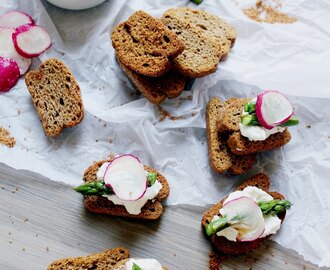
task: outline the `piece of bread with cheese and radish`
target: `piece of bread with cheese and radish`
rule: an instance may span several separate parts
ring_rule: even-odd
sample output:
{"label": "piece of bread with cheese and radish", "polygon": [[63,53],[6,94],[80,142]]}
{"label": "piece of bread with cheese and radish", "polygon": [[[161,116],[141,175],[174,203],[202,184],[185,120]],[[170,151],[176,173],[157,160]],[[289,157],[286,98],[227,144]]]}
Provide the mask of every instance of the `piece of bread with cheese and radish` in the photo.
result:
{"label": "piece of bread with cheese and radish", "polygon": [[81,257],[69,258],[60,259],[53,262],[48,266],[47,270],[61,270],[65,269],[76,270],[142,270],[169,270],[162,266],[157,260],[153,259],[130,258],[130,252],[125,248],[121,247],[117,247],[103,251],[102,252]]}
{"label": "piece of bread with cheese and radish", "polygon": [[231,193],[204,213],[201,223],[206,236],[209,237],[216,253],[220,255],[236,255],[249,252],[259,247],[269,238],[279,230],[286,215],[286,210],[291,207],[291,203],[287,200],[285,200],[283,195],[277,192],[269,191],[270,183],[268,176],[262,173],[259,173],[238,186],[235,191]]}
{"label": "piece of bread with cheese and radish", "polygon": [[167,180],[158,172],[147,165],[143,165],[138,158],[130,154],[125,154],[106,160],[96,162],[89,167],[85,172],[83,178],[85,183],[75,188],[76,191],[84,195],[84,205],[90,211],[98,213],[130,218],[152,220],[159,219],[164,210],[161,202],[169,196],[170,190]]}
{"label": "piece of bread with cheese and radish", "polygon": [[[283,146],[289,142],[291,137],[288,127],[296,125],[300,122],[293,116],[294,111],[292,106],[286,97],[277,91],[264,91],[258,94],[256,98],[232,98],[224,102],[217,98],[212,98],[207,107],[206,114],[206,125],[210,163],[216,172],[220,173],[227,172],[236,174],[243,173],[252,167],[257,153],[272,150]],[[241,159],[246,162],[237,163],[242,166],[233,171],[234,165]]]}

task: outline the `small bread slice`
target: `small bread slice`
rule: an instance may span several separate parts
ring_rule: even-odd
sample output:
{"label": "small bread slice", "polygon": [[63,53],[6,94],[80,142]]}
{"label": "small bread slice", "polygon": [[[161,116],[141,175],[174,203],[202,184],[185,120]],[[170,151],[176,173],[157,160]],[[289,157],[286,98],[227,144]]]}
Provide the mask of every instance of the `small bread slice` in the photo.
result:
{"label": "small bread slice", "polygon": [[[229,240],[222,236],[213,235],[211,238],[212,244],[215,249],[221,253],[235,255],[249,252],[257,248],[263,244],[271,235],[258,239],[254,241],[242,242],[239,241],[235,242]],[[277,192],[270,192],[269,190],[270,184],[268,176],[262,173],[260,173],[251,177],[246,181],[236,188],[236,190],[242,190],[248,186],[255,186],[263,190],[269,194],[275,199],[284,199],[284,196]],[[207,211],[204,214],[201,222],[204,232],[206,225],[210,223],[215,215],[219,215],[219,210],[222,208],[224,200],[228,197],[226,197],[216,204]],[[285,211],[277,216],[283,221],[285,217]]]}
{"label": "small bread slice", "polygon": [[[128,259],[124,259],[126,260],[123,260],[119,262],[114,266],[114,270],[126,270],[126,268],[125,264],[130,260]],[[168,268],[164,267],[161,268],[164,270],[169,270]]]}
{"label": "small bread slice", "polygon": [[142,11],[137,11],[126,21],[120,24],[113,29],[111,36],[113,46],[120,61],[126,66],[136,72],[145,76],[156,77],[160,76],[166,73],[171,67],[170,59],[174,58],[182,52],[184,48],[183,44],[176,35],[172,32],[159,20]]}
{"label": "small bread slice", "polygon": [[[84,196],[84,204],[87,209],[92,212],[116,216],[131,218],[136,219],[155,220],[160,217],[164,210],[161,202],[169,196],[170,190],[169,185],[167,181],[164,176],[163,176],[155,170],[145,165],[144,167],[146,171],[151,172],[156,172],[158,176],[157,179],[162,185],[162,188],[157,196],[153,201],[149,200],[146,204],[141,210],[141,213],[137,215],[132,215],[127,212],[124,206],[120,205],[115,205],[109,200],[105,197],[99,196]],[[85,172],[83,178],[84,182],[90,182],[97,181],[97,172],[104,162],[111,162],[111,159],[93,163]]]}
{"label": "small bread slice", "polygon": [[78,125],[83,120],[84,114],[84,110],[79,86],[71,72],[64,63],[57,59],[51,58],[42,63],[37,71],[31,71],[26,75],[25,82],[30,93],[35,107],[36,108],[43,126],[44,130],[48,136],[54,137],[59,135],[63,129]]}
{"label": "small bread slice", "polygon": [[173,60],[174,69],[186,76],[192,78],[202,77],[215,72],[221,57],[221,50],[215,39],[203,33],[198,29],[191,27],[188,21],[184,20],[178,16],[170,9],[163,14],[162,19],[163,23],[183,41],[185,49],[182,53]]}
{"label": "small bread slice", "polygon": [[219,136],[217,128],[217,122],[222,112],[226,106],[237,99],[232,99],[227,101],[223,103],[217,98],[212,98],[208,104],[206,110],[206,129],[208,148],[209,159],[211,167],[218,173],[223,173],[227,171],[233,174],[241,174],[245,172],[251,168],[256,159],[256,155],[248,155],[244,157],[240,157],[232,154],[228,149],[225,140]]}
{"label": "small bread slice", "polygon": [[180,74],[175,72],[169,71],[164,75],[160,77],[148,77],[137,73],[127,67],[117,58],[118,61],[121,67],[136,88],[151,102],[158,105],[162,103],[167,98],[171,99],[177,97],[181,94],[185,87],[186,82],[186,78]]}
{"label": "small bread slice", "polygon": [[185,20],[189,22],[190,26],[198,28],[201,32],[208,36],[212,37],[216,40],[218,45],[221,50],[221,60],[225,60],[230,50],[234,45],[237,35],[235,29],[227,23],[217,16],[206,12],[202,10],[197,10],[184,7],[179,8],[172,8],[167,12],[174,14]]}
{"label": "small bread slice", "polygon": [[226,143],[230,150],[233,154],[241,156],[253,154],[260,152],[272,150],[283,146],[289,142],[291,138],[291,135],[287,128],[282,132],[276,133],[272,135],[263,141],[251,141],[247,138],[241,135],[239,125],[241,121],[241,116],[245,103],[251,99],[244,99],[240,99],[232,100],[228,105],[222,112],[217,124],[218,130],[219,133],[229,135],[228,140],[227,138]]}
{"label": "small bread slice", "polygon": [[119,262],[129,258],[129,251],[121,246],[117,248],[110,249],[99,253],[86,256],[82,257],[70,258],[61,259],[53,262],[48,266],[47,270],[65,270],[63,269],[72,270],[115,270],[114,266]]}

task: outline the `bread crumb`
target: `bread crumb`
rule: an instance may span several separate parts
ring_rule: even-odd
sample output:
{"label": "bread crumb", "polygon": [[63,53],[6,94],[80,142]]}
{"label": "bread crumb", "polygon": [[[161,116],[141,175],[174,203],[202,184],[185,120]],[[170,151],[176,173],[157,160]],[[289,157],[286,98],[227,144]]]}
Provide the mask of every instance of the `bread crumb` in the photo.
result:
{"label": "bread crumb", "polygon": [[1,189],[5,190],[4,189],[6,188],[2,186],[1,185]]}
{"label": "bread crumb", "polygon": [[279,11],[280,8],[281,10],[282,5],[279,0],[272,0],[268,1],[262,0],[257,0],[255,6],[249,8],[243,9],[243,12],[251,19],[258,22],[262,22],[274,24],[275,23],[289,24],[297,21],[297,19]]}
{"label": "bread crumb", "polygon": [[26,216],[24,219],[24,222],[28,222],[29,220]]}
{"label": "bread crumb", "polygon": [[306,128],[311,128],[311,125],[306,125]]}
{"label": "bread crumb", "polygon": [[16,143],[16,142],[15,138],[11,137],[9,131],[1,127],[0,128],[0,144],[2,144],[8,146],[10,148],[14,147]]}
{"label": "bread crumb", "polygon": [[173,121],[178,120],[186,119],[182,116],[175,116],[171,115],[168,111],[164,110],[159,104],[158,106],[158,110],[161,116],[159,120],[159,122],[161,122],[166,118],[168,118]]}
{"label": "bread crumb", "polygon": [[24,248],[22,248],[22,250],[24,253],[26,249]]}
{"label": "bread crumb", "polygon": [[49,251],[49,247],[47,245],[46,250],[48,253]]}

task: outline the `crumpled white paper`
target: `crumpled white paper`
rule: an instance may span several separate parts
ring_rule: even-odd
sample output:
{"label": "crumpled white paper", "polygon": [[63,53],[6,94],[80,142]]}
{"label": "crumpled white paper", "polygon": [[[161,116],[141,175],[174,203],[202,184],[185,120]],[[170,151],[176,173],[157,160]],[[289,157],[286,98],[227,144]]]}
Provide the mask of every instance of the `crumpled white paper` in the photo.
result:
{"label": "crumpled white paper", "polygon": [[[330,2],[308,0],[283,1],[283,10],[299,19],[297,23],[285,25],[279,24],[262,24],[252,21],[244,15],[234,0],[205,0],[199,7],[188,1],[164,0],[129,1],[111,0],[96,8],[79,12],[71,12],[56,8],[45,2],[4,0],[0,2],[0,12],[17,9],[30,13],[37,22],[48,29],[53,39],[53,47],[39,58],[44,60],[50,57],[57,57],[65,61],[78,80],[81,87],[86,113],[84,121],[77,127],[67,130],[59,138],[48,138],[44,133],[23,79],[8,93],[0,95],[0,125],[9,128],[18,145],[11,149],[0,145],[0,161],[14,168],[34,171],[55,180],[74,185],[80,184],[83,171],[94,161],[104,159],[111,153],[132,153],[140,157],[144,163],[156,168],[166,176],[171,186],[171,194],[166,204],[186,204],[201,205],[217,202],[243,180],[257,172],[265,172],[270,176],[273,189],[282,192],[293,204],[281,231],[273,238],[285,247],[295,249],[307,259],[321,266],[330,266],[330,201],[328,180],[330,172],[330,93],[329,89],[330,81],[330,29],[325,26],[330,25]],[[180,98],[165,102],[163,108],[175,116],[183,116],[182,120],[169,120],[159,121],[160,117],[157,107],[142,98],[134,95],[135,91],[117,65],[109,37],[109,30],[137,10],[142,9],[158,17],[168,8],[186,5],[195,8],[201,8],[221,16],[237,28],[238,39],[226,62],[221,63],[216,73],[195,81],[191,91],[185,91]],[[282,149],[260,155],[257,163],[247,175],[238,177],[216,175],[209,167],[205,129],[205,106],[211,97],[217,96],[224,100],[233,97],[252,97],[265,88],[279,90],[289,95],[301,124],[297,127],[290,128],[293,140]],[[33,68],[38,67],[39,61],[35,58]]]}

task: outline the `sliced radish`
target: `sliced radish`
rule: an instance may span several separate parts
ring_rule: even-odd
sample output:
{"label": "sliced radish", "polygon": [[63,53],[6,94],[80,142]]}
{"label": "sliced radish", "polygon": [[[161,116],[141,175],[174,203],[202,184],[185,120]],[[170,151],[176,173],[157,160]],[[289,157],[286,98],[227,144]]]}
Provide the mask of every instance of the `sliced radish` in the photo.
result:
{"label": "sliced radish", "polygon": [[32,18],[27,14],[23,12],[17,11],[10,11],[0,16],[0,27],[9,28],[15,28],[25,24],[32,24],[34,23]]}
{"label": "sliced radish", "polygon": [[0,57],[0,92],[6,92],[10,90],[17,82],[19,78],[20,74],[18,65],[17,65],[16,61],[13,60],[9,58]]}
{"label": "sliced radish", "polygon": [[43,28],[39,26],[32,24],[25,24],[27,25],[22,25],[16,28],[12,36],[15,48],[19,54],[23,56],[28,58],[32,58],[38,56],[45,51],[51,46],[52,42],[51,38],[48,32]]}
{"label": "sliced radish", "polygon": [[12,35],[14,31],[13,29],[5,28],[1,28],[0,31],[0,56],[2,57],[6,57],[15,60],[20,70],[20,74],[23,75],[29,68],[31,64],[31,59],[26,58],[17,53],[12,40]]}
{"label": "sliced radish", "polygon": [[142,163],[136,157],[132,155],[127,154],[114,158],[107,168],[105,173],[104,180],[105,184],[111,186],[111,187],[118,198],[129,201],[139,200],[145,193],[147,189],[147,177]]}
{"label": "sliced radish", "polygon": [[258,205],[253,199],[243,196],[230,201],[224,204],[221,210],[221,215],[225,215],[230,218],[231,217],[239,217],[230,223],[230,227],[236,229],[238,232],[237,240],[242,241],[253,241],[259,238],[263,233],[265,229],[265,224],[264,220],[263,215]]}
{"label": "sliced radish", "polygon": [[292,106],[286,97],[277,91],[270,90],[268,91],[264,91],[257,95],[256,108],[256,112],[258,119],[262,126],[268,129],[272,129],[274,126],[282,124],[289,120],[293,113],[293,108]]}

